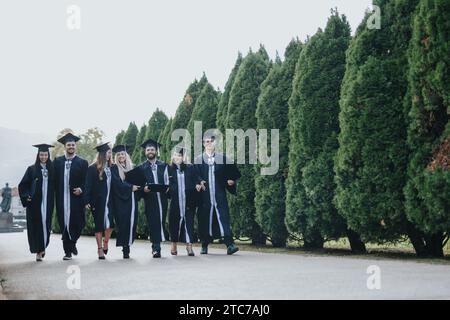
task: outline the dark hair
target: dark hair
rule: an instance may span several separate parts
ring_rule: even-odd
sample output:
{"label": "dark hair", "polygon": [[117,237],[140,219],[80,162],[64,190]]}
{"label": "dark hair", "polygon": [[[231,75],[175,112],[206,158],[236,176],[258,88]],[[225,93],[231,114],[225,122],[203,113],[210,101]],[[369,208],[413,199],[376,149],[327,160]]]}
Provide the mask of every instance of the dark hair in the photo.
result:
{"label": "dark hair", "polygon": [[35,164],[34,165],[35,169],[35,173],[40,171],[41,165],[40,167],[41,162],[39,156],[40,152],[47,152],[48,154],[48,159],[46,163],[46,167],[49,173],[49,177],[53,175],[53,167],[49,151],[38,151],[36,158]]}

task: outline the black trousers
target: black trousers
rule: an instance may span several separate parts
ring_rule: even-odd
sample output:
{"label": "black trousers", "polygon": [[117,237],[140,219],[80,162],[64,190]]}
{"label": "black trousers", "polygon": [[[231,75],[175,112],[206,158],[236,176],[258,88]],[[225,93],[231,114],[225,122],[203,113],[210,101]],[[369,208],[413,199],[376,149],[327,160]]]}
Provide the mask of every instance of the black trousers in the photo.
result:
{"label": "black trousers", "polygon": [[[203,234],[205,235],[201,235],[201,242],[203,247],[209,246],[208,245],[208,244],[213,242],[213,240],[218,237],[212,237],[212,236],[208,234]],[[213,235],[220,235],[219,222],[218,224],[217,215],[213,213],[213,218],[212,231]],[[234,243],[232,234],[229,236],[224,236],[223,238],[223,242],[227,247],[232,244]]]}
{"label": "black trousers", "polygon": [[65,253],[68,254],[72,253],[73,252],[77,241],[75,240],[71,240],[68,234],[66,229],[65,229],[62,237],[63,243],[63,248]]}

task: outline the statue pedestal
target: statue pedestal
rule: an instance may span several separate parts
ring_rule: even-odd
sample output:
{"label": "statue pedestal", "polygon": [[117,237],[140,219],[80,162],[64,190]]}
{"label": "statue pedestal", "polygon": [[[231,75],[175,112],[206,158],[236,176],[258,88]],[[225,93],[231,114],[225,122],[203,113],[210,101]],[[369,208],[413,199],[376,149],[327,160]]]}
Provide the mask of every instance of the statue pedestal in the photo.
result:
{"label": "statue pedestal", "polygon": [[8,213],[1,212],[0,215],[0,233],[15,232],[23,232],[24,228],[18,225],[13,223],[13,214],[8,212]]}

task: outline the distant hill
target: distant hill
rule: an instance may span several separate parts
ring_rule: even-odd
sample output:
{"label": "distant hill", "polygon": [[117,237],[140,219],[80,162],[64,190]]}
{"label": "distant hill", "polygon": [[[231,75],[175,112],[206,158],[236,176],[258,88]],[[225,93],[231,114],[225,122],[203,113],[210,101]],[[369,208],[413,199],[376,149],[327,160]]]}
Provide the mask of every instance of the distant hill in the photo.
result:
{"label": "distant hill", "polygon": [[37,150],[31,145],[41,143],[50,143],[54,140],[44,134],[36,133],[25,133],[17,130],[0,127],[0,188],[3,188],[6,182],[7,182],[13,187],[18,185],[25,171],[26,167],[34,162]]}

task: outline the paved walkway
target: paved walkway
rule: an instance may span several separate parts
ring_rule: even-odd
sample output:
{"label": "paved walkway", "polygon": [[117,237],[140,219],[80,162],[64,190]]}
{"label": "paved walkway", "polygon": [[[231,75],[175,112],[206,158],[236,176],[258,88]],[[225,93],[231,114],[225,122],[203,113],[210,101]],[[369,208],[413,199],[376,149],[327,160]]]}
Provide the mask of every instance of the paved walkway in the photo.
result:
{"label": "paved walkway", "polygon": [[[139,240],[132,248],[130,260],[122,260],[121,249],[111,245],[106,261],[98,261],[94,238],[82,237],[78,243],[79,255],[71,261],[62,261],[62,244],[58,235],[53,235],[44,262],[36,263],[33,256],[29,252],[25,233],[0,234],[0,277],[4,279],[4,292],[8,299],[398,299],[423,299],[450,298],[450,265],[420,263],[412,261],[359,259],[348,257],[315,256],[299,254],[277,254],[240,251],[236,255],[227,256],[224,249],[210,249],[209,256],[199,255],[199,248],[195,248],[198,256],[188,257],[183,247],[179,247],[179,256],[171,257],[169,245],[163,245],[163,259],[152,259],[150,253],[150,243]],[[379,283],[372,275],[371,288],[380,283],[380,289],[369,290],[367,283],[370,276],[367,272],[370,266],[380,272]]]}

